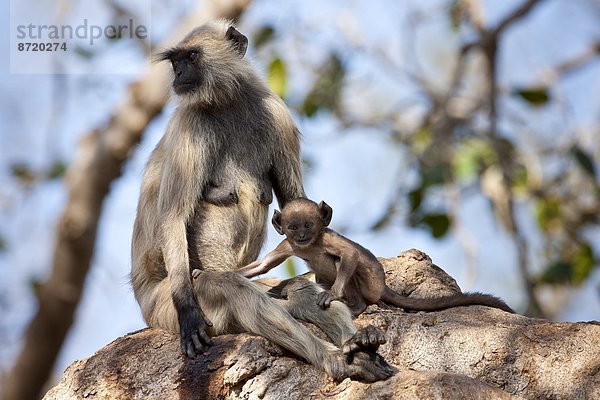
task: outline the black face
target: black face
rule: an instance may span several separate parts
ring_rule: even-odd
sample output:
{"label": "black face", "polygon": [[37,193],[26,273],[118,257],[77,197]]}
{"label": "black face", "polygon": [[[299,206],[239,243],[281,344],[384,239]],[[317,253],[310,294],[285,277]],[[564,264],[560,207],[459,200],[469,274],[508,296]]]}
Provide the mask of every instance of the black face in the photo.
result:
{"label": "black face", "polygon": [[297,245],[302,246],[312,244],[318,233],[322,228],[321,224],[315,223],[314,219],[298,216],[287,221],[284,227],[284,232],[288,239],[292,241]]}
{"label": "black face", "polygon": [[284,207],[283,212],[275,210],[272,220],[272,224],[278,233],[286,236],[289,242],[297,246],[309,246],[319,239],[324,228],[329,225],[332,217],[332,208],[324,202],[318,204],[305,198],[299,198],[291,201]]}
{"label": "black face", "polygon": [[175,48],[160,54],[159,56],[161,60],[169,60],[172,65],[175,77],[174,76],[173,86],[174,90],[177,95],[181,95],[189,93],[198,87],[199,87],[202,81],[202,75],[200,71],[200,66],[201,50],[192,48],[187,49]]}

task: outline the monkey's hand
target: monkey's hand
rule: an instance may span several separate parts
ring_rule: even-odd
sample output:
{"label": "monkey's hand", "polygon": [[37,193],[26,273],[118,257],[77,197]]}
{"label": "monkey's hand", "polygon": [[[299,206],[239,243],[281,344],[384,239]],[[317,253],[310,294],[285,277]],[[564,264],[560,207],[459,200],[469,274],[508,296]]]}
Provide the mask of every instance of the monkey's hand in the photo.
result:
{"label": "monkey's hand", "polygon": [[325,309],[329,307],[332,301],[341,299],[341,296],[336,296],[335,294],[328,290],[324,290],[317,295],[317,304],[320,308]]}
{"label": "monkey's hand", "polygon": [[342,345],[342,352],[345,354],[350,354],[359,350],[360,349],[368,349],[374,352],[377,350],[380,345],[386,343],[386,338],[384,332],[380,329],[372,325],[369,325],[360,329],[347,341]]}
{"label": "monkey's hand", "polygon": [[269,270],[265,266],[265,262],[262,260],[257,260],[237,270],[238,273],[247,278],[252,278],[258,275],[263,274]]}
{"label": "monkey's hand", "polygon": [[188,308],[188,309],[179,315],[180,335],[180,341],[183,354],[190,358],[194,358],[205,351],[208,346],[212,345],[212,340],[206,331],[212,324],[206,317],[199,307]]}

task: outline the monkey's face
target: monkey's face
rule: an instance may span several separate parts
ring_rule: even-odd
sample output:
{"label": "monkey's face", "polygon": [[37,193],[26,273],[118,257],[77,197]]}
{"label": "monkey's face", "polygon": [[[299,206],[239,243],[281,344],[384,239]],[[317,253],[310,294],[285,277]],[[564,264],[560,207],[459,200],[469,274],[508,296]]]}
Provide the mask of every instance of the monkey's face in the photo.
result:
{"label": "monkey's face", "polygon": [[309,217],[301,215],[290,218],[283,226],[284,233],[288,239],[298,246],[308,246],[314,243],[323,227],[322,223],[309,216]]}
{"label": "monkey's face", "polygon": [[318,204],[306,198],[298,198],[289,202],[281,212],[275,210],[272,220],[273,225],[277,232],[286,236],[288,241],[293,245],[302,247],[306,246],[310,246],[319,240],[324,229],[331,222],[332,211],[331,207],[324,202]]}
{"label": "monkey's face", "polygon": [[226,21],[219,21],[206,24],[194,30],[175,47],[158,54],[158,61],[170,61],[173,71],[173,90],[182,99],[200,105],[208,103],[217,104],[231,98],[236,90],[239,90],[239,81],[247,72],[249,65],[243,58],[247,48],[248,39]]}
{"label": "monkey's face", "polygon": [[164,59],[170,61],[172,66],[174,75],[173,88],[176,94],[181,96],[192,92],[200,87],[202,83],[203,75],[201,72],[201,48],[175,48],[163,53]]}

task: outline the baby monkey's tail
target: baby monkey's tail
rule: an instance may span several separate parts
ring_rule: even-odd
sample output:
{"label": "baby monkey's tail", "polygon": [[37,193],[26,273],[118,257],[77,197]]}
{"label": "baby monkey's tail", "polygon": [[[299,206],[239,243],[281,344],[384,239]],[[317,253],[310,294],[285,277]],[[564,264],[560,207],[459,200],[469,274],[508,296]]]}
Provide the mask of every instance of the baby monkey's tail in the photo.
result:
{"label": "baby monkey's tail", "polygon": [[436,311],[454,307],[476,305],[480,305],[497,308],[510,313],[515,313],[504,301],[499,298],[492,295],[477,292],[469,293],[463,293],[435,298],[411,298],[403,296],[386,286],[381,299],[385,302],[402,308],[406,310],[415,311]]}

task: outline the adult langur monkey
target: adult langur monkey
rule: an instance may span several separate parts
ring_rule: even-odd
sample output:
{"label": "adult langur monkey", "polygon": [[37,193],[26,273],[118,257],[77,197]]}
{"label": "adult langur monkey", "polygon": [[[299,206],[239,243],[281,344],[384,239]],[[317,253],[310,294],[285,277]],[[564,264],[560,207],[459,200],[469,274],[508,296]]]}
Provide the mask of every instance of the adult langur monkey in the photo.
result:
{"label": "adult langur monkey", "polygon": [[[367,381],[386,380],[395,370],[373,351],[385,340],[381,332],[372,327],[357,331],[346,306],[336,301],[326,310],[319,309],[315,300],[322,288],[308,281],[295,279],[278,286],[286,298],[271,298],[266,293],[267,289],[233,271],[256,259],[265,238],[268,207],[275,193],[281,208],[292,199],[304,196],[299,155],[299,133],[285,105],[259,78],[245,57],[248,40],[227,21],[217,21],[197,27],[175,47],[160,54],[160,59],[171,62],[173,69],[173,89],[179,100],[179,105],[170,120],[166,132],[149,159],[143,178],[133,236],[131,278],[134,292],[146,323],[180,333],[182,352],[193,358],[211,344],[211,336],[227,333],[248,332],[263,336],[302,357],[337,379],[351,377]],[[320,327],[336,345],[317,338],[293,317],[306,320]],[[203,271],[195,280],[190,279],[193,268]]]}

